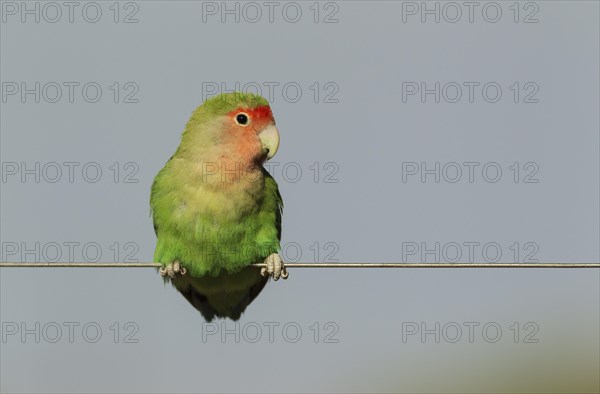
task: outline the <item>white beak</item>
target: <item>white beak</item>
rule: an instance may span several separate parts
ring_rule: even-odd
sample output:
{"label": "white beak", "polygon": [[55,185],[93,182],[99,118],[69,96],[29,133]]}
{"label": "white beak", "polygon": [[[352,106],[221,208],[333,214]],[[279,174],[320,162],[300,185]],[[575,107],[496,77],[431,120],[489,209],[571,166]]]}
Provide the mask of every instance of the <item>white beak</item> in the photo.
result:
{"label": "white beak", "polygon": [[271,159],[276,153],[278,149],[279,145],[279,134],[277,128],[272,124],[263,129],[258,135],[261,141],[262,147],[268,150],[267,156],[267,160]]}

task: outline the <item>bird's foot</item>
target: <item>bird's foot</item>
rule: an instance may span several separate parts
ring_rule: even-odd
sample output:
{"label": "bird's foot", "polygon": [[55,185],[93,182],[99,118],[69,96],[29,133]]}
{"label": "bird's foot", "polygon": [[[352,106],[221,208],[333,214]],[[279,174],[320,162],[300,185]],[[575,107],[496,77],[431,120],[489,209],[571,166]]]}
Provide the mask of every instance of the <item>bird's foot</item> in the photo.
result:
{"label": "bird's foot", "polygon": [[187,271],[185,267],[182,266],[179,262],[180,261],[175,261],[172,263],[170,263],[159,268],[159,272],[162,277],[167,276],[167,275],[172,279],[177,275],[175,274],[185,275]]}
{"label": "bird's foot", "polygon": [[261,276],[271,276],[276,281],[280,279],[287,279],[289,275],[283,262],[280,257],[278,253],[273,253],[264,260],[266,266],[261,269]]}

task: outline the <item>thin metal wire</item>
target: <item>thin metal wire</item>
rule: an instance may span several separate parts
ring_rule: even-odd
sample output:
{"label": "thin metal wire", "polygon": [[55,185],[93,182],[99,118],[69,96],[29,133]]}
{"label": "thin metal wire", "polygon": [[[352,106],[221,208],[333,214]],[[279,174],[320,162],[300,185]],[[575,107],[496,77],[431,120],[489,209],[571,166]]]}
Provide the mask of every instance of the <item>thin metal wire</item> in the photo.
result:
{"label": "thin metal wire", "polygon": [[[600,268],[600,263],[285,263],[285,268]],[[83,263],[79,262],[69,263],[51,263],[47,262],[37,263],[15,262],[0,262],[0,268],[111,268],[158,268],[163,265],[156,263]],[[265,267],[265,264],[251,264],[255,267]]]}

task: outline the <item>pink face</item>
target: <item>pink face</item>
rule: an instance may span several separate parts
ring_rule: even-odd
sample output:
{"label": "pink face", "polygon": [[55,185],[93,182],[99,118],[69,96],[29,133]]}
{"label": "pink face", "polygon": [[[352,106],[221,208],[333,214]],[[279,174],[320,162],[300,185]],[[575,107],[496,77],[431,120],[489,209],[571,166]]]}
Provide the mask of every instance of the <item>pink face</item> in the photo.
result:
{"label": "pink face", "polygon": [[253,160],[259,157],[271,158],[275,153],[279,144],[279,136],[275,125],[275,121],[269,105],[262,106],[253,108],[241,107],[228,113],[226,116],[227,134],[233,138],[236,152],[239,156],[247,160]]}

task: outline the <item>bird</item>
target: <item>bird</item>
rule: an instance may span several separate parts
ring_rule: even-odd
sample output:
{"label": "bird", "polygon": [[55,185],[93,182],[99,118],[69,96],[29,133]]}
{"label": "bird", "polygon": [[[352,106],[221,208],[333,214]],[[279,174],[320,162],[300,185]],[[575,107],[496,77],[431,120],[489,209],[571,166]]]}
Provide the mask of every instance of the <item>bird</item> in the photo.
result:
{"label": "bird", "polygon": [[[221,94],[210,98],[194,110],[182,133],[180,143],[175,152],[155,177],[151,187],[150,198],[151,215],[157,240],[153,261],[162,264],[158,272],[176,288],[209,321],[216,317],[226,317],[237,321],[247,306],[263,289],[269,279],[287,279],[288,273],[279,252],[280,248],[283,202],[277,183],[265,168],[264,163],[274,157],[279,147],[280,137],[269,102],[262,96],[251,93],[234,92]],[[265,263],[263,268],[252,267],[256,263]]]}

